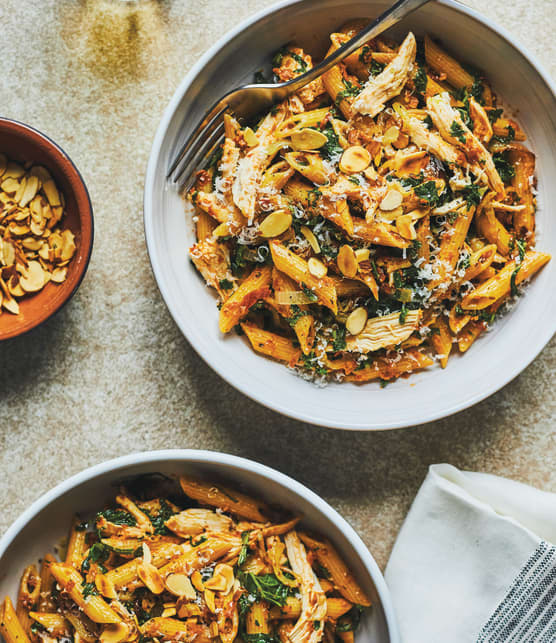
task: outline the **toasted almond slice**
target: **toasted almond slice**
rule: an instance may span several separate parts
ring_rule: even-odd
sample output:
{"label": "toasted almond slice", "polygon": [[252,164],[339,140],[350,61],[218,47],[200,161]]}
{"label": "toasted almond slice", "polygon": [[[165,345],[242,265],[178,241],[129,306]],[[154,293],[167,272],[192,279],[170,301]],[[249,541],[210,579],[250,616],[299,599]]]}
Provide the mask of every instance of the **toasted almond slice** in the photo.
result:
{"label": "toasted almond slice", "polygon": [[6,169],[4,173],[4,178],[10,178],[19,179],[26,173],[23,167],[15,162],[9,161]]}
{"label": "toasted almond slice", "polygon": [[215,574],[214,572],[213,576],[204,583],[205,591],[208,590],[221,592],[225,589],[227,585],[226,580],[223,576]]}
{"label": "toasted almond slice", "polygon": [[398,191],[394,189],[390,189],[382,200],[379,206],[381,210],[386,211],[392,211],[401,206],[403,199],[402,194]]}
{"label": "toasted almond slice", "polygon": [[358,265],[354,250],[348,245],[346,244],[341,246],[337,258],[337,263],[338,267],[344,276],[351,278],[357,275]]}
{"label": "toasted almond slice", "polygon": [[20,279],[20,285],[25,292],[35,292],[39,290],[44,286],[45,280],[43,268],[38,261],[31,261],[22,275]]}
{"label": "toasted almond slice", "polygon": [[28,208],[22,208],[17,211],[15,215],[14,220],[20,222],[25,220],[30,216],[30,212]]}
{"label": "toasted almond slice", "polygon": [[65,267],[61,268],[59,267],[57,268],[56,268],[52,271],[50,279],[55,283],[59,284],[64,282],[67,276],[67,268]]}
{"label": "toasted almond slice", "polygon": [[38,237],[42,236],[45,226],[45,222],[41,224],[33,220],[31,220],[29,227],[30,231],[36,236]]}
{"label": "toasted almond slice", "polygon": [[395,142],[398,138],[400,132],[398,126],[391,126],[385,131],[383,135],[382,140],[383,145],[389,145]]}
{"label": "toasted almond slice", "polygon": [[194,571],[192,575],[191,576],[191,580],[193,585],[197,591],[202,592],[204,591],[204,584],[202,578],[202,577],[199,571]]}
{"label": "toasted almond slice", "polygon": [[19,204],[24,194],[26,187],[27,183],[27,179],[28,178],[24,177],[20,180],[20,184],[19,187],[14,196],[14,198],[15,202]]}
{"label": "toasted almond slice", "polygon": [[19,188],[20,182],[13,178],[7,177],[9,178],[4,178],[0,186],[5,193],[11,197],[15,195]]}
{"label": "toasted almond slice", "polygon": [[25,291],[22,288],[19,282],[16,282],[13,278],[8,280],[7,284],[10,294],[15,297],[22,297],[25,295]]}
{"label": "toasted almond slice", "polygon": [[39,188],[39,179],[34,176],[29,176],[26,180],[24,189],[23,194],[19,201],[19,205],[24,208],[36,195]]}
{"label": "toasted almond slice", "polygon": [[398,217],[403,215],[403,206],[398,206],[398,207],[390,211],[378,210],[378,218],[384,221],[391,222],[395,221]]}
{"label": "toasted almond slice", "polygon": [[316,237],[310,228],[306,226],[302,226],[300,230],[303,235],[309,243],[311,247],[315,254],[319,254],[321,250],[319,243]]}
{"label": "toasted almond slice", "polygon": [[15,250],[13,245],[9,240],[4,239],[2,245],[2,261],[5,266],[9,266],[15,263]]}
{"label": "toasted almond slice", "polygon": [[195,600],[197,596],[196,592],[188,576],[182,573],[175,573],[169,575],[166,579],[165,583],[168,590],[173,594],[180,597],[182,596],[189,600]]}
{"label": "toasted almond slice", "polygon": [[122,621],[118,623],[105,625],[99,637],[100,643],[121,643],[130,640],[131,628],[126,622]]}
{"label": "toasted almond slice", "polygon": [[19,305],[16,300],[12,297],[6,297],[6,294],[4,293],[2,304],[4,308],[13,314],[19,314]]}
{"label": "toasted almond slice", "polygon": [[362,332],[366,324],[368,318],[368,314],[366,309],[362,307],[358,307],[350,313],[346,321],[346,327],[348,331],[351,335],[357,335]]}
{"label": "toasted almond slice", "polygon": [[33,237],[27,237],[22,240],[22,246],[28,250],[35,252],[39,250],[42,247],[43,243],[40,239],[37,239]]}
{"label": "toasted almond slice", "polygon": [[259,229],[260,233],[263,237],[268,238],[276,237],[282,234],[291,226],[292,220],[292,214],[285,210],[278,210],[268,215],[260,224]]}
{"label": "toasted almond slice", "polygon": [[246,127],[243,131],[243,136],[246,144],[250,147],[255,147],[259,144],[259,140],[254,131],[250,127]]}
{"label": "toasted almond slice", "polygon": [[372,165],[369,165],[363,172],[364,176],[370,181],[376,181],[378,177],[378,175],[375,169]]}
{"label": "toasted almond slice", "polygon": [[305,151],[317,150],[327,143],[328,140],[325,134],[314,129],[310,128],[304,128],[291,134],[291,145],[294,150]]}
{"label": "toasted almond slice", "polygon": [[351,174],[364,171],[369,165],[371,161],[371,157],[368,151],[363,146],[351,146],[344,151],[340,160],[339,167],[342,172],[346,174]]}
{"label": "toasted almond slice", "polygon": [[396,226],[397,230],[401,236],[408,240],[412,240],[416,239],[416,233],[414,225],[414,219],[409,215],[401,215],[396,220]]}
{"label": "toasted almond slice", "polygon": [[355,251],[355,253],[356,259],[358,263],[369,260],[370,254],[370,250],[367,248],[360,248]]}
{"label": "toasted almond slice", "polygon": [[24,224],[18,225],[13,221],[8,227],[11,234],[17,236],[22,236],[28,234],[30,230],[30,226]]}
{"label": "toasted almond slice", "polygon": [[234,569],[229,565],[224,563],[216,564],[214,571],[214,575],[225,580],[224,588],[220,591],[226,596],[231,591],[234,586],[235,582]]}
{"label": "toasted almond slice", "polygon": [[314,257],[310,257],[308,261],[308,269],[311,274],[317,278],[321,278],[325,277],[328,271],[327,267],[318,259]]}
{"label": "toasted almond slice", "polygon": [[43,183],[42,189],[48,201],[51,206],[61,206],[60,196],[57,188],[53,180],[51,179]]}
{"label": "toasted almond slice", "polygon": [[50,252],[51,252],[49,244],[45,242],[44,241],[41,247],[38,252],[39,256],[44,260],[46,261],[50,260]]}
{"label": "toasted almond slice", "polygon": [[38,165],[34,165],[29,171],[29,175],[37,177],[42,185],[47,181],[52,180],[52,177],[47,169],[43,166]]}
{"label": "toasted almond slice", "polygon": [[137,564],[137,573],[140,579],[151,592],[155,594],[161,594],[164,590],[164,582],[156,567],[150,563],[149,564],[143,561]]}
{"label": "toasted almond slice", "polygon": [[72,258],[76,250],[75,238],[72,232],[68,228],[62,232],[63,246],[61,256],[61,261],[67,261]]}
{"label": "toasted almond slice", "polygon": [[207,588],[204,592],[204,594],[205,602],[208,608],[212,613],[216,613],[215,596],[214,592],[208,589]]}

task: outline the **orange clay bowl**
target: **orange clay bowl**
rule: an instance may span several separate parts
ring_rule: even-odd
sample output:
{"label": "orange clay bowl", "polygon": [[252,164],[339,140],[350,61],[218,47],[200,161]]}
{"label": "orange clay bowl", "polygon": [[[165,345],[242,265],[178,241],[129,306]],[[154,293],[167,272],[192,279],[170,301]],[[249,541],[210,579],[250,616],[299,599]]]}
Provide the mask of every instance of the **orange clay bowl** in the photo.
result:
{"label": "orange clay bowl", "polygon": [[92,249],[94,224],[92,206],[86,186],[78,170],[66,153],[55,143],[42,133],[24,124],[11,120],[0,118],[0,152],[6,155],[8,159],[22,163],[30,161],[45,166],[52,176],[59,190],[63,193],[66,203],[65,213],[62,222],[64,227],[70,229],[75,236],[76,251],[68,267],[67,279],[61,284],[49,282],[41,291],[18,299],[20,310],[18,316],[4,310],[0,316],[0,341],[15,337],[29,331],[42,323],[63,307],[79,287],[87,268]]}

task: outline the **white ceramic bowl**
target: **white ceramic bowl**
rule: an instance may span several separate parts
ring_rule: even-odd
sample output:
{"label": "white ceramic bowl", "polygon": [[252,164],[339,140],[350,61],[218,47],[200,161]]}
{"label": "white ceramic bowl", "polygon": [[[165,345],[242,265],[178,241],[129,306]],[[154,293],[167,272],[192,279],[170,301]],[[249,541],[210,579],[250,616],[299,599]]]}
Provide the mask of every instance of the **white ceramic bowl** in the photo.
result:
{"label": "white ceramic bowl", "polygon": [[73,515],[77,512],[83,514],[97,510],[112,499],[122,479],[141,474],[159,472],[167,475],[188,473],[218,480],[224,480],[272,503],[304,515],[303,523],[318,532],[324,534],[333,542],[372,600],[373,607],[362,620],[357,640],[372,643],[396,643],[400,641],[388,590],[382,575],[369,551],[356,533],[344,519],[322,499],[303,485],[273,469],[249,460],[216,452],[195,450],[168,450],[134,454],[108,461],[85,470],[62,483],[41,497],[17,519],[0,541],[0,599],[9,594],[15,599],[20,575],[26,565],[34,563],[65,537]]}
{"label": "white ceramic bowl", "polygon": [[[200,59],[178,88],[163,117],[154,142],[146,176],[144,203],[146,240],[156,280],[172,316],[193,347],[215,371],[244,394],[285,415],[324,426],[364,430],[404,427],[436,419],[463,409],[494,393],[522,371],[549,341],[556,329],[556,300],[549,287],[555,283],[556,260],[548,264],[535,279],[516,308],[470,348],[464,356],[451,358],[446,370],[432,369],[380,389],[378,385],[335,384],[321,389],[297,377],[281,365],[257,355],[246,345],[247,339],[234,336],[223,338],[219,332],[215,297],[205,286],[187,258],[187,249],[194,241],[193,223],[185,218],[183,203],[173,189],[166,187],[165,175],[169,162],[203,112],[224,92],[252,79],[254,73],[281,45],[294,40],[319,57],[323,55],[329,33],[349,19],[363,16],[374,17],[388,6],[383,0],[287,0],[250,18],[228,34]],[[483,70],[505,102],[515,108],[537,155],[539,183],[538,248],[556,254],[556,220],[551,209],[556,200],[556,97],[551,82],[538,64],[504,31],[469,9],[451,0],[430,2],[391,32],[399,38],[410,28],[419,36],[427,32],[442,39],[459,58]]]}

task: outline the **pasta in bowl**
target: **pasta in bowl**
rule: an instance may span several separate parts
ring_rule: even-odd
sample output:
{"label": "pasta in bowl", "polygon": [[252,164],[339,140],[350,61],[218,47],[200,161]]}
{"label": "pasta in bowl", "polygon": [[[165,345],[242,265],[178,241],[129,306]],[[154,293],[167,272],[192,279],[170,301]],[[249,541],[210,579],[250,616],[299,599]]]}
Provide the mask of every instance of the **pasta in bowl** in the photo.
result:
{"label": "pasta in bowl", "polygon": [[[289,365],[305,377],[361,382],[390,380],[439,363],[444,369],[453,350],[464,353],[520,293],[520,286],[550,260],[550,255],[535,250],[535,154],[523,144],[527,136],[517,122],[506,113],[486,79],[478,71],[469,71],[427,35],[419,43],[410,31],[400,44],[384,37],[376,38],[260,119],[256,125],[240,125],[230,113],[225,115],[225,138],[187,196],[194,207],[197,241],[190,249],[190,257],[208,285],[216,290],[220,299],[219,327],[222,334],[235,330],[246,335],[254,351]],[[280,50],[273,60],[273,79],[286,82],[312,67],[312,56],[292,44]],[[359,30],[353,21],[330,35],[330,54]]]}
{"label": "pasta in bowl", "polygon": [[[365,16],[369,21],[384,10],[388,3],[380,0],[283,0],[280,4],[260,12],[234,29],[208,51],[182,82],[161,121],[152,150],[145,182],[145,234],[152,268],[162,296],[176,324],[192,346],[215,372],[245,395],[282,414],[317,425],[356,430],[379,430],[410,426],[440,418],[466,408],[492,394],[518,375],[546,345],[556,328],[556,299],[546,296],[556,275],[554,261],[549,261],[528,283],[525,297],[507,315],[498,314],[494,324],[488,312],[470,314],[469,329],[484,321],[489,325],[463,354],[454,342],[445,369],[436,364],[412,372],[409,378],[386,379],[388,372],[362,385],[343,376],[341,383],[300,351],[301,364],[294,368],[306,378],[332,381],[325,389],[296,376],[282,363],[251,350],[248,336],[221,332],[213,288],[207,288],[187,251],[198,242],[196,225],[184,211],[183,196],[165,182],[167,168],[207,109],[226,91],[251,81],[261,68],[268,81],[277,65],[270,62],[285,43],[295,42],[297,47],[320,61],[331,47],[330,33],[340,33],[342,23]],[[548,178],[556,172],[556,160],[551,152],[556,144],[556,100],[549,76],[507,33],[473,11],[452,0],[438,0],[423,7],[386,35],[397,48],[412,31],[418,43],[417,65],[423,65],[423,47],[426,34],[458,60],[483,71],[487,84],[512,110],[504,109],[503,118],[516,121],[515,135],[526,132],[528,141],[512,140],[505,145],[522,146],[534,151],[537,177],[535,231],[539,251],[552,255],[556,250],[556,223],[548,205],[556,200],[556,185]],[[276,334],[295,358],[295,329],[282,316],[255,310],[243,321]],[[339,277],[371,301],[366,320],[390,314],[398,321],[404,302],[410,321],[414,302],[397,301],[391,312],[379,309],[367,284],[341,276],[330,266],[325,277],[335,280]],[[439,335],[434,331],[418,346],[405,346],[407,353],[424,352],[428,363],[442,352],[429,346]],[[247,265],[260,268],[274,267],[264,249],[258,257],[252,250],[243,256]],[[307,312],[331,310],[313,302],[297,303],[289,298],[283,305],[307,307]],[[511,233],[511,213],[495,210],[495,217]],[[423,278],[431,275],[428,269],[396,267],[410,279],[418,269]],[[348,204],[353,222],[366,222],[366,217]],[[403,255],[404,248],[386,247],[379,254]],[[392,276],[391,295],[407,286]],[[269,246],[275,243],[288,246],[280,237],[269,237],[260,243]],[[206,215],[210,234],[221,223]],[[519,261],[519,245],[513,249],[507,259]],[[406,258],[411,261],[413,240],[407,239]],[[296,183],[311,186],[310,181],[297,172]],[[515,276],[515,288],[521,290],[522,268]],[[507,126],[492,133],[502,138],[509,135]],[[479,215],[476,205],[469,231],[473,231]],[[330,259],[321,253],[313,256],[326,266]],[[342,230],[328,220],[323,230]],[[394,220],[382,222],[399,234]],[[302,228],[291,210],[293,228]],[[505,264],[492,261],[492,270],[499,270]],[[318,238],[320,229],[304,224]],[[405,194],[416,186],[397,186]],[[350,239],[348,244],[359,250],[361,245]],[[210,181],[200,192],[212,192]],[[323,149],[306,152],[320,157]],[[229,297],[231,289],[222,288],[224,297]],[[320,130],[319,123],[304,128]],[[421,218],[414,225],[416,233],[420,228]],[[427,321],[423,310],[419,325]],[[295,151],[285,149],[276,154],[287,154]],[[218,384],[213,384],[215,395],[219,395]],[[416,108],[401,104],[407,112]],[[446,80],[436,79],[447,89]],[[287,317],[295,323],[297,314]],[[497,251],[495,259],[506,256]],[[403,102],[397,97],[391,104]]]}
{"label": "pasta in bowl", "polygon": [[[354,535],[349,527],[323,503],[297,483],[261,465],[223,454],[189,451],[173,451],[127,456],[83,473],[66,483],[64,492],[51,491],[50,503],[39,501],[50,523],[38,539],[32,523],[36,518],[32,510],[21,533],[9,534],[0,542],[0,562],[3,573],[1,590],[10,592],[1,605],[0,632],[5,642],[82,640],[87,641],[258,641],[262,643],[330,640],[335,636],[352,642],[360,625],[363,639],[370,634],[380,641],[398,641],[394,625],[390,626],[388,598],[382,599],[383,582],[377,569],[367,566],[368,551],[361,559],[346,544]],[[54,548],[49,540],[54,526],[67,532],[63,543]],[[334,530],[321,531],[330,517],[345,534],[339,542]],[[257,499],[243,488],[248,480],[260,491]],[[52,518],[64,515],[70,519],[65,527]],[[27,538],[38,540],[24,555]],[[96,488],[95,501],[84,490]],[[32,555],[42,547],[39,564]],[[368,571],[377,583],[369,583]]]}

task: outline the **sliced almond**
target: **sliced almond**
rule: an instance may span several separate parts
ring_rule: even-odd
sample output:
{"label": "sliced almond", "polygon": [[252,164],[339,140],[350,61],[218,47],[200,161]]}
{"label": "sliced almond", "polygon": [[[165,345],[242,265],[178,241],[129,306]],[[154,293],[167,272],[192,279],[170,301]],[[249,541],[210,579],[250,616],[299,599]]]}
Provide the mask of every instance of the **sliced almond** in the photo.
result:
{"label": "sliced almond", "polygon": [[151,592],[155,594],[159,594],[163,592],[165,587],[164,582],[156,567],[150,563],[146,563],[143,561],[137,564],[137,573],[140,579]]}
{"label": "sliced almond", "polygon": [[243,131],[243,136],[246,144],[250,147],[254,147],[259,145],[259,140],[254,131],[250,127],[246,127]]}
{"label": "sliced almond", "polygon": [[65,267],[63,268],[57,268],[53,270],[50,277],[53,282],[59,284],[64,282],[67,276],[67,268]]}
{"label": "sliced almond", "polygon": [[4,240],[2,246],[2,261],[5,266],[9,266],[15,263],[15,250],[13,245],[9,240]]}
{"label": "sliced almond", "polygon": [[321,250],[319,243],[316,237],[310,228],[306,226],[302,226],[300,230],[303,235],[310,245],[315,254],[319,254]]}
{"label": "sliced almond", "polygon": [[8,280],[7,284],[10,294],[15,297],[22,297],[25,295],[25,291],[22,288],[19,282],[12,278]]}
{"label": "sliced almond", "polygon": [[382,143],[385,145],[390,145],[395,142],[398,138],[400,132],[398,126],[390,126],[384,133],[382,139]]}
{"label": "sliced almond", "polygon": [[398,191],[394,189],[390,189],[382,200],[379,206],[381,210],[385,211],[389,211],[394,210],[402,205],[403,198],[402,194]]}
{"label": "sliced almond", "polygon": [[40,239],[37,239],[33,237],[26,237],[21,242],[23,247],[29,250],[36,252],[42,247],[43,243]]}
{"label": "sliced almond", "polygon": [[221,563],[216,565],[214,571],[214,575],[224,579],[225,583],[224,588],[220,591],[225,595],[229,594],[235,584],[235,577],[233,568],[227,564]]}
{"label": "sliced almond", "polygon": [[346,174],[351,174],[364,171],[369,165],[371,161],[371,157],[368,151],[363,146],[354,146],[347,148],[343,153],[339,165],[341,171]]}
{"label": "sliced almond", "polygon": [[60,196],[54,181],[51,179],[43,183],[42,189],[48,201],[51,206],[57,206],[61,205]]}
{"label": "sliced almond", "polygon": [[317,150],[327,143],[328,140],[325,134],[314,129],[310,128],[304,128],[291,134],[291,145],[293,149],[303,151]]}
{"label": "sliced almond", "polygon": [[208,590],[222,592],[226,587],[226,579],[222,576],[218,575],[214,572],[213,576],[204,583],[205,591]]}
{"label": "sliced almond", "polygon": [[355,253],[356,259],[358,263],[369,260],[370,256],[370,250],[367,248],[360,248],[355,251]]}
{"label": "sliced almond", "polygon": [[311,274],[317,278],[321,278],[325,277],[328,271],[327,267],[318,259],[314,257],[310,257],[308,261],[308,269]]}
{"label": "sliced almond", "polygon": [[25,292],[35,292],[39,290],[44,286],[45,280],[44,272],[42,267],[38,261],[31,261],[22,275],[20,279],[20,285]]}
{"label": "sliced almond", "polygon": [[409,240],[413,240],[416,239],[416,231],[414,226],[414,222],[413,218],[409,215],[401,215],[396,220],[396,226],[397,230],[402,237]]}
{"label": "sliced almond", "polygon": [[19,314],[19,305],[15,299],[11,297],[6,297],[4,292],[2,304],[4,308],[13,314]]}
{"label": "sliced almond", "polygon": [[205,602],[208,608],[212,613],[216,613],[215,596],[214,592],[208,589],[207,588],[204,592],[204,594]]}
{"label": "sliced almond", "polygon": [[190,600],[196,600],[197,594],[188,576],[182,573],[175,573],[168,576],[165,581],[166,587],[170,592],[176,596],[183,597]]}
{"label": "sliced almond", "polygon": [[193,585],[197,591],[202,592],[204,591],[204,583],[202,579],[202,577],[199,571],[194,571],[192,575],[191,576],[191,580]]}
{"label": "sliced almond", "polygon": [[27,181],[26,177],[23,177],[20,182],[18,189],[15,194],[14,196],[14,200],[19,204],[24,194],[26,188],[27,182]]}
{"label": "sliced almond", "polygon": [[39,180],[42,186],[46,181],[53,180],[48,170],[44,166],[36,165],[30,169],[29,174],[31,176],[36,176]]}
{"label": "sliced almond", "polygon": [[346,327],[349,333],[354,336],[362,332],[366,324],[368,318],[368,314],[366,309],[362,307],[358,307],[350,313],[346,321]]}
{"label": "sliced almond", "polygon": [[369,165],[363,172],[364,176],[370,181],[376,181],[378,177],[378,175],[375,169],[372,165]]}
{"label": "sliced almond", "polygon": [[105,625],[99,637],[100,643],[121,643],[130,640],[129,637],[131,633],[131,627],[123,621],[118,623]]}
{"label": "sliced almond", "polygon": [[45,222],[43,223],[37,223],[36,221],[32,220],[29,226],[30,231],[37,237],[41,237],[45,227]]}
{"label": "sliced almond", "polygon": [[292,217],[291,213],[285,210],[277,210],[269,215],[260,223],[259,228],[260,233],[263,237],[268,238],[276,237],[284,233],[291,225],[292,221]]}
{"label": "sliced almond", "polygon": [[21,183],[14,178],[4,178],[0,186],[5,193],[11,196],[15,195],[19,188],[20,184]]}
{"label": "sliced almond", "polygon": [[36,195],[39,188],[39,182],[38,178],[34,176],[29,176],[25,183],[25,187],[22,195],[19,201],[19,205],[24,208]]}
{"label": "sliced almond", "polygon": [[9,161],[7,167],[4,173],[4,178],[12,178],[17,179],[23,176],[25,172],[24,168],[20,165],[14,162]]}
{"label": "sliced almond", "polygon": [[337,258],[337,263],[338,267],[344,276],[351,278],[357,275],[358,265],[354,250],[349,245],[345,244],[340,249]]}
{"label": "sliced almond", "polygon": [[227,223],[221,223],[214,229],[213,234],[217,238],[229,236],[230,233],[229,228]]}

